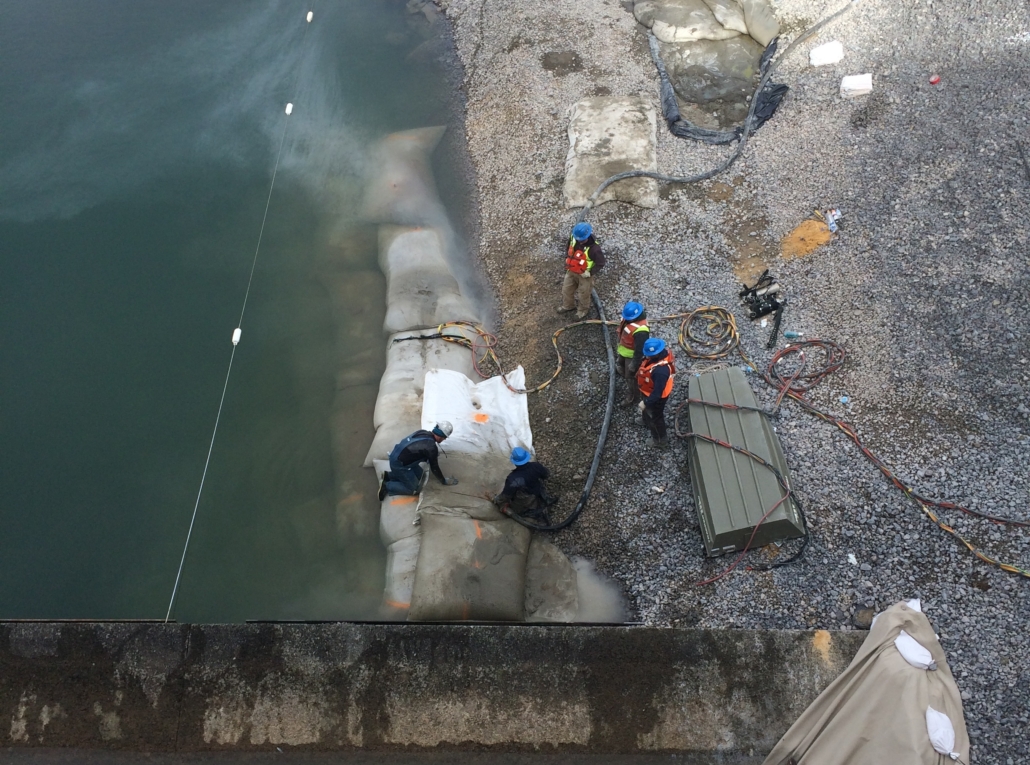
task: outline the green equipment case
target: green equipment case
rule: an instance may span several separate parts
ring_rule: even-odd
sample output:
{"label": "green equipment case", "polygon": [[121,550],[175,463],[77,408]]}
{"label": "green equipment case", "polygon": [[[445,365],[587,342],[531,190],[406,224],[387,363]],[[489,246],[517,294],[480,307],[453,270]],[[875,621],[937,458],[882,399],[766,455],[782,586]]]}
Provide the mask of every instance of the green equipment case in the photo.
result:
{"label": "green equipment case", "polygon": [[[773,472],[745,454],[696,438],[690,438],[689,466],[695,503],[707,556],[716,556],[743,549],[754,532],[750,550],[775,542],[804,536],[805,530],[800,510],[791,499],[785,500],[755,529],[761,519],[785,494]],[[737,366],[703,373],[692,377],[689,384],[689,399],[753,409],[731,409],[692,403],[688,406],[691,431],[740,447],[764,459],[776,468],[790,487],[790,476],[780,444],[766,415],[757,410],[758,404],[743,371]]]}

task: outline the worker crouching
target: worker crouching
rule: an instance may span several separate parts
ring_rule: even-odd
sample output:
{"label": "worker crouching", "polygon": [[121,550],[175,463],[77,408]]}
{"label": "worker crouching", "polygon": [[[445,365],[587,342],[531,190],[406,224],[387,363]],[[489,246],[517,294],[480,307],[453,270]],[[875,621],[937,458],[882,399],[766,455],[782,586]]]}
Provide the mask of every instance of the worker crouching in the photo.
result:
{"label": "worker crouching", "polygon": [[405,438],[396,445],[389,455],[389,471],[384,473],[378,499],[383,500],[386,495],[419,495],[426,475],[423,463],[428,463],[430,470],[442,484],[450,486],[458,484],[458,478],[445,478],[438,464],[439,449],[438,444],[450,436],[453,431],[451,423],[443,421],[436,424],[431,431],[419,430]]}
{"label": "worker crouching", "polygon": [[622,320],[619,326],[616,365],[618,373],[627,381],[627,389],[623,401],[627,405],[635,403],[638,397],[637,385],[635,381],[637,372],[643,360],[643,346],[650,337],[645,307],[639,302],[631,301],[626,303],[622,311]]}
{"label": "worker crouching", "polygon": [[594,237],[592,228],[589,223],[582,222],[575,225],[571,234],[566,254],[566,271],[562,287],[562,304],[558,310],[559,314],[575,310],[577,319],[584,320],[590,311],[593,273],[600,270],[605,264],[605,257]]}
{"label": "worker crouching", "polygon": [[653,444],[662,447],[668,443],[665,419],[665,409],[667,400],[672,391],[675,373],[674,359],[667,349],[665,341],[659,338],[650,338],[644,343],[642,351],[644,357],[636,376],[637,385],[643,400],[640,405],[643,413],[638,422],[647,426],[651,433]]}
{"label": "worker crouching", "polygon": [[546,525],[551,524],[547,509],[559,499],[550,495],[547,491],[544,481],[549,478],[549,471],[539,462],[531,461],[531,456],[527,450],[521,447],[516,447],[511,452],[510,459],[515,467],[507,477],[502,491],[492,499],[493,503],[500,507],[507,505],[510,512]]}

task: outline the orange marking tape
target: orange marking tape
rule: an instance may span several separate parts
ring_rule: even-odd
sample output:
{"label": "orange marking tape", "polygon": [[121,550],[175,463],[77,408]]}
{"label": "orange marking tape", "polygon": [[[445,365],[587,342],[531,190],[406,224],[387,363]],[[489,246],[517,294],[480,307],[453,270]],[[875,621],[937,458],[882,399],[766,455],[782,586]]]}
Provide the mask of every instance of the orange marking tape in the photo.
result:
{"label": "orange marking tape", "polygon": [[410,608],[410,603],[406,603],[394,601],[385,598],[385,604],[395,608],[406,609]]}
{"label": "orange marking tape", "polygon": [[478,423],[485,423],[489,421],[489,415],[485,413],[478,413],[473,416],[473,420]]}
{"label": "orange marking tape", "polygon": [[353,492],[353,493],[344,498],[339,501],[339,504],[343,505],[350,504],[361,501],[363,497],[363,494],[359,492]]}
{"label": "orange marking tape", "polygon": [[397,496],[389,502],[392,505],[396,505],[409,504],[418,501],[418,497],[412,496]]}
{"label": "orange marking tape", "polygon": [[476,539],[482,539],[482,531],[480,525],[478,521],[474,520],[474,526],[476,534]]}

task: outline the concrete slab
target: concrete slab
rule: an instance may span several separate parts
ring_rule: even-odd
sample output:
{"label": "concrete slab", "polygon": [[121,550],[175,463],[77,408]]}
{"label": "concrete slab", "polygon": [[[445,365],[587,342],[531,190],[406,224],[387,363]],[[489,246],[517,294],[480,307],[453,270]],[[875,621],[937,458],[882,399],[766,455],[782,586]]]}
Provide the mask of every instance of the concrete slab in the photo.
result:
{"label": "concrete slab", "polygon": [[812,700],[850,661],[866,633],[502,625],[284,624],[214,625],[58,623],[0,624],[0,715],[13,722],[0,729],[0,746],[105,748],[141,751],[257,751],[275,749],[393,751],[489,750],[614,754],[663,752],[726,758],[766,753]]}
{"label": "concrete slab", "polygon": [[[583,207],[602,182],[613,175],[630,170],[656,170],[656,113],[649,100],[643,97],[595,97],[583,99],[573,106],[568,132],[570,145],[565,166],[564,196],[566,207]],[[645,208],[655,208],[658,202],[657,181],[645,178],[632,178],[612,184],[600,195],[597,204],[614,200],[632,203]]]}

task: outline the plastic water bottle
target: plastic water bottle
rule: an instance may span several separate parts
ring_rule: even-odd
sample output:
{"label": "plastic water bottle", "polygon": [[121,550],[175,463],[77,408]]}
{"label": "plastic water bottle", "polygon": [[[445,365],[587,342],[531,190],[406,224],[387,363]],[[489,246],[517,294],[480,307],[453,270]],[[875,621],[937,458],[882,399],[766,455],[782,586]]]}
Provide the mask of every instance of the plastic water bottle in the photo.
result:
{"label": "plastic water bottle", "polygon": [[786,330],[783,334],[785,338],[790,339],[797,339],[801,337],[803,333],[790,330]]}

